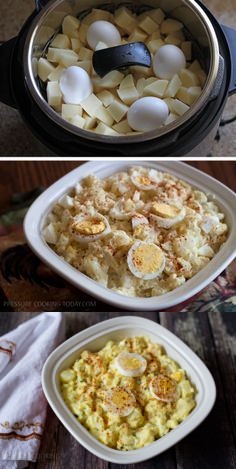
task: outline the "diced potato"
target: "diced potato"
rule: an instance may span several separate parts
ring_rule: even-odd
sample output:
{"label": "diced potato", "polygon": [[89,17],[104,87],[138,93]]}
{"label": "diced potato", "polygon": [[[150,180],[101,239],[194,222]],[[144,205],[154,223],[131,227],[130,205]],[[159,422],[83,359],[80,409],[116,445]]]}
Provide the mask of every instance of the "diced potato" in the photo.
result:
{"label": "diced potato", "polygon": [[202,91],[201,87],[197,86],[193,87],[188,87],[190,88],[180,87],[176,96],[178,99],[188,105],[189,105],[193,104],[196,99],[200,96]]}
{"label": "diced potato", "polygon": [[89,25],[88,25],[84,23],[83,22],[80,26],[79,31],[79,37],[80,41],[84,44],[87,44],[87,32]]}
{"label": "diced potato", "polygon": [[88,116],[86,117],[85,118],[85,123],[83,128],[85,129],[83,130],[90,130],[95,128],[97,121],[97,119],[89,116]]}
{"label": "diced potato", "polygon": [[140,29],[139,28],[135,28],[135,29],[130,35],[128,38],[128,42],[140,42],[138,41],[145,42],[148,36],[147,35],[147,34]]}
{"label": "diced potato", "polygon": [[187,61],[190,61],[192,58],[192,42],[190,41],[183,41],[181,45],[181,48],[184,53],[185,56]]}
{"label": "diced potato", "polygon": [[175,46],[180,46],[181,42],[181,40],[173,35],[169,34],[165,39],[165,43],[168,44],[177,45]]}
{"label": "diced potato", "polygon": [[100,122],[96,128],[95,131],[97,133],[110,136],[119,136],[119,133],[105,124],[101,122]]}
{"label": "diced potato", "polygon": [[52,81],[59,81],[59,80],[61,76],[61,75],[65,69],[65,67],[63,67],[60,65],[58,65],[50,74],[48,77],[49,80]]}
{"label": "diced potato", "polygon": [[78,52],[81,47],[81,41],[77,38],[71,38],[71,44],[72,50],[75,50],[73,51]]}
{"label": "diced potato", "polygon": [[185,87],[197,86],[200,85],[200,82],[198,77],[197,74],[188,69],[182,69],[179,74],[182,84]]}
{"label": "diced potato", "polygon": [[58,236],[55,228],[53,223],[51,223],[45,227],[43,231],[43,236],[46,242],[52,244],[56,244],[58,239]]}
{"label": "diced potato", "polygon": [[67,194],[64,194],[58,201],[58,202],[62,207],[66,208],[70,208],[74,206],[74,199]]}
{"label": "diced potato", "polygon": [[66,120],[71,121],[72,118],[77,115],[82,116],[82,107],[79,105],[66,104],[62,104],[62,117]]}
{"label": "diced potato", "polygon": [[47,83],[47,99],[48,103],[51,107],[56,108],[61,105],[62,101],[62,94],[59,85],[60,84],[56,81],[51,81]]}
{"label": "diced potato", "polygon": [[131,66],[129,69],[137,78],[142,77],[148,77],[153,76],[153,68],[151,67],[147,67],[135,65],[136,66]]}
{"label": "diced potato", "polygon": [[163,40],[161,39],[155,39],[153,40],[148,42],[147,45],[148,48],[151,53],[155,54],[157,50],[165,44]]}
{"label": "diced potato", "polygon": [[63,49],[70,49],[71,45],[71,44],[70,40],[68,36],[64,34],[57,34],[54,39],[50,45],[52,47]]}
{"label": "diced potato", "polygon": [[157,29],[156,31],[152,33],[149,37],[149,41],[151,41],[157,39],[161,39],[161,36],[160,29]]}
{"label": "diced potato", "polygon": [[130,74],[128,75],[122,80],[120,84],[119,89],[123,89],[128,88],[136,86],[135,85],[134,81],[133,76],[134,75]]}
{"label": "diced potato", "polygon": [[145,86],[146,79],[145,78],[142,78],[138,79],[136,84],[136,88],[140,97],[143,95],[143,91]]}
{"label": "diced potato", "polygon": [[72,116],[71,123],[74,125],[78,127],[83,129],[85,124],[85,119],[82,117],[78,115],[77,115],[73,117]]}
{"label": "diced potato", "polygon": [[174,106],[174,99],[172,98],[164,98],[164,100],[168,107],[170,112],[173,113],[175,113]]}
{"label": "diced potato", "polygon": [[171,112],[168,116],[167,120],[165,121],[165,125],[167,125],[173,122],[177,119],[178,119],[178,115],[172,113]]}
{"label": "diced potato", "polygon": [[110,92],[106,90],[104,90],[97,94],[98,100],[99,98],[105,107],[106,107],[110,105],[114,100],[115,99],[113,94]]}
{"label": "diced potato", "polygon": [[83,21],[85,24],[89,25],[96,21],[104,20],[107,21],[112,22],[113,18],[113,16],[109,11],[100,9],[94,9],[96,8],[92,9],[91,13],[84,18]]}
{"label": "diced potato", "polygon": [[87,48],[83,47],[81,47],[79,51],[78,56],[79,60],[92,60],[93,55],[93,51]]}
{"label": "diced potato", "polygon": [[197,73],[201,70],[201,66],[198,60],[194,60],[190,66],[189,66],[188,70],[192,71],[193,73]]}
{"label": "diced potato", "polygon": [[123,29],[126,33],[131,34],[137,25],[136,19],[135,18],[131,11],[129,10],[125,7],[121,7],[115,11],[114,18],[115,16],[115,23]]}
{"label": "diced potato", "polygon": [[121,134],[125,134],[129,132],[132,132],[132,130],[129,125],[127,119],[125,119],[117,124],[113,125],[113,129],[116,131]]}
{"label": "diced potato", "polygon": [[84,69],[89,75],[92,73],[92,62],[89,60],[81,60],[83,61],[79,61],[74,64],[75,65],[79,67]]}
{"label": "diced potato", "polygon": [[148,16],[144,18],[139,22],[139,27],[143,30],[148,34],[150,34],[154,32],[159,29],[158,26],[158,24],[150,17]]}
{"label": "diced potato", "polygon": [[74,51],[69,49],[65,49],[53,48],[49,47],[47,55],[47,59],[51,62],[55,63],[59,63],[67,67],[74,63],[78,60],[78,56]]}
{"label": "diced potato", "polygon": [[197,71],[197,75],[199,79],[199,81],[202,87],[203,88],[205,84],[207,77],[207,76],[204,70],[201,69],[198,73]]}
{"label": "diced potato", "polygon": [[180,116],[181,116],[189,110],[189,106],[177,99],[174,99],[173,102],[173,107],[174,113],[179,115]]}
{"label": "diced potato", "polygon": [[69,15],[65,17],[62,24],[62,32],[70,38],[79,38],[79,32],[80,22],[76,17]]}
{"label": "diced potato", "polygon": [[143,91],[144,96],[153,96],[161,98],[164,96],[165,92],[169,82],[167,81],[169,80],[155,80],[154,82],[144,87],[144,93]]}
{"label": "diced potato", "polygon": [[161,25],[160,28],[162,34],[170,34],[180,30],[183,28],[183,24],[179,21],[171,18],[167,18],[169,19],[164,20]]}
{"label": "diced potato", "polygon": [[109,113],[110,113],[112,117],[117,123],[121,121],[121,120],[126,114],[129,108],[123,103],[117,100],[114,100],[107,109]]}
{"label": "diced potato", "polygon": [[54,66],[46,59],[44,58],[40,58],[38,62],[37,68],[37,72],[39,77],[43,82],[47,81],[48,78],[50,74],[51,73],[55,70]]}
{"label": "diced potato", "polygon": [[69,370],[65,370],[60,373],[60,381],[64,383],[66,383],[70,382],[70,381],[75,379],[75,372],[71,369],[67,369]]}
{"label": "diced potato", "polygon": [[155,77],[153,76],[154,77],[150,77],[145,80],[145,86],[147,86],[156,81],[157,79],[156,75]]}
{"label": "diced potato", "polygon": [[94,117],[95,117],[110,127],[111,127],[114,121],[113,117],[111,115],[106,108],[102,105],[101,106],[97,108],[94,112]]}
{"label": "diced potato", "polygon": [[95,113],[98,108],[102,106],[102,103],[93,93],[80,103],[82,107],[90,117],[95,117]]}
{"label": "diced potato", "polygon": [[114,71],[112,71],[107,74],[102,78],[98,77],[95,77],[93,80],[94,85],[99,88],[114,88],[119,85],[122,80],[124,77],[124,75],[120,72],[116,70]]}
{"label": "diced potato", "polygon": [[101,50],[108,48],[107,44],[103,43],[105,42],[99,41],[96,46],[95,49],[96,51]]}
{"label": "diced potato", "polygon": [[137,87],[129,87],[131,88],[118,89],[117,92],[118,95],[122,101],[126,104],[131,104],[139,98],[139,94],[136,88]]}
{"label": "diced potato", "polygon": [[159,8],[157,9],[152,9],[148,11],[148,15],[152,18],[154,19],[154,20],[157,24],[161,24],[163,21],[165,17],[165,15],[163,11]]}
{"label": "diced potato", "polygon": [[171,98],[175,97],[182,84],[182,83],[178,75],[176,74],[175,74],[170,81],[166,90],[165,95],[167,97],[171,97]]}

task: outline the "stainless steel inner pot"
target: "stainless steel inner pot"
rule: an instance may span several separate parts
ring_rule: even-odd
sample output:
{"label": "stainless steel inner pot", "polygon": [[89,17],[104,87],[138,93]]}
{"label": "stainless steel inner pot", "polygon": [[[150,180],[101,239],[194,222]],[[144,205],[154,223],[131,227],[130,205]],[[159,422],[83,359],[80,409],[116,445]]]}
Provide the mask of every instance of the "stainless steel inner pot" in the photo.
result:
{"label": "stainless steel inner pot", "polygon": [[[105,3],[101,4],[101,0],[51,0],[43,10],[39,13],[30,26],[24,49],[24,70],[26,82],[31,95],[43,112],[59,126],[68,131],[83,138],[105,143],[115,144],[143,142],[162,136],[182,126],[200,111],[211,97],[219,69],[220,59],[218,41],[212,24],[205,12],[194,0],[148,0],[145,4],[140,0],[132,2],[121,3],[110,0]],[[204,61],[204,67],[207,74],[207,79],[201,95],[184,115],[172,123],[159,129],[134,136],[106,136],[81,129],[74,126],[65,120],[49,106],[43,94],[37,75],[37,61],[44,53],[48,45],[54,36],[60,29],[64,17],[69,14],[79,16],[90,12],[92,8],[101,8],[113,11],[120,6],[127,6],[140,13],[149,8],[160,8],[169,16],[180,20],[184,24],[187,34],[189,33],[197,46]]]}

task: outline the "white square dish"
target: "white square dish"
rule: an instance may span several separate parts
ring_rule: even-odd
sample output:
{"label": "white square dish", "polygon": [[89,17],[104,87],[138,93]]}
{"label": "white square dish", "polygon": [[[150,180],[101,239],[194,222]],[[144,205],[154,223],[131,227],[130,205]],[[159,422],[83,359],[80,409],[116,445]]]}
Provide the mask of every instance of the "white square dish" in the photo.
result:
{"label": "white square dish", "polygon": [[[209,371],[204,364],[194,352],[173,334],[159,324],[144,318],[132,316],[124,316],[105,321],[82,331],[65,342],[50,355],[44,366],[42,374],[42,386],[47,399],[54,412],[73,437],[89,451],[104,460],[119,464],[132,464],[149,459],[161,453],[177,443],[197,427],[206,417],[214,405],[216,394],[215,383]],[[138,336],[148,336],[152,342],[156,342],[163,346],[167,354],[179,364],[186,372],[188,378],[196,390],[196,407],[184,421],[160,439],[143,448],[125,452],[113,449],[101,443],[86,430],[76,419],[63,400],[60,391],[59,375],[62,370],[71,366],[82,351],[86,349],[93,352],[100,350],[108,340],[121,340],[126,337]]]}
{"label": "white square dish", "polygon": [[102,178],[108,177],[116,172],[125,170],[135,164],[130,162],[93,162],[87,163],[70,172],[47,189],[31,206],[25,218],[24,225],[25,236],[32,250],[46,263],[60,275],[77,287],[99,299],[120,308],[137,311],[145,310],[147,311],[165,309],[177,305],[195,295],[200,291],[222,272],[234,258],[236,254],[236,219],[235,215],[236,205],[236,198],[234,193],[220,182],[182,162],[159,162],[139,162],[139,166],[152,167],[161,171],[167,171],[205,192],[210,193],[218,205],[225,214],[227,223],[229,227],[229,236],[220,250],[204,268],[178,288],[160,296],[145,298],[124,296],[104,287],[94,280],[77,270],[52,250],[43,239],[41,234],[47,214],[62,195],[68,192],[80,181],[86,176],[93,173]]}

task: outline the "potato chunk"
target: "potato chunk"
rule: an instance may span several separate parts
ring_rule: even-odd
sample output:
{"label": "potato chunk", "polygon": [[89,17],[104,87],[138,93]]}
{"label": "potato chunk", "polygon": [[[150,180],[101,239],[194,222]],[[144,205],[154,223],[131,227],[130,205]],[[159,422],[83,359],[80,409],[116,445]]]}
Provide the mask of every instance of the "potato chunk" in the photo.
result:
{"label": "potato chunk", "polygon": [[39,77],[43,82],[47,81],[48,78],[50,74],[51,73],[55,70],[54,66],[47,60],[44,58],[40,58],[38,62],[37,71]]}

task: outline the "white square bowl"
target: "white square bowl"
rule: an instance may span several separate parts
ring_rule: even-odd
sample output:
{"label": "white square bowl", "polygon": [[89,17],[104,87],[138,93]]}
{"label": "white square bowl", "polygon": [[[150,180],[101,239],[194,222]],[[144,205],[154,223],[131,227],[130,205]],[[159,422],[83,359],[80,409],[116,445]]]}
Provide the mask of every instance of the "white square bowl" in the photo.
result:
{"label": "white square bowl", "polygon": [[53,251],[43,239],[42,232],[47,214],[62,195],[69,192],[77,183],[92,172],[101,178],[105,178],[119,171],[123,171],[135,164],[134,162],[119,162],[92,162],[84,164],[60,179],[39,196],[29,209],[24,220],[24,229],[26,238],[33,251],[54,270],[72,284],[99,299],[120,308],[128,310],[140,311],[144,310],[148,311],[164,309],[177,305],[195,295],[200,291],[222,272],[234,258],[236,254],[236,239],[235,235],[236,229],[236,197],[234,192],[210,176],[184,163],[178,161],[152,162],[139,162],[138,166],[151,167],[161,171],[167,171],[184,180],[193,186],[211,195],[226,216],[226,220],[229,227],[229,235],[225,243],[211,261],[204,268],[178,288],[163,295],[148,298],[130,297],[119,294],[101,285],[86,275],[81,273]]}
{"label": "white square bowl", "polygon": [[[56,415],[75,439],[93,454],[107,461],[119,464],[132,464],[149,459],[161,453],[177,443],[197,427],[206,417],[214,405],[216,394],[216,389],[214,381],[209,371],[197,355],[177,337],[165,328],[154,322],[144,318],[132,316],[123,316],[118,318],[108,320],[88,328],[72,337],[56,349],[49,357],[44,366],[42,374],[42,384],[44,392],[49,403]],[[147,446],[140,449],[125,452],[113,449],[101,443],[86,430],[76,419],[63,400],[60,391],[59,375],[62,370],[70,367],[79,356],[83,350],[98,351],[103,348],[108,340],[119,341],[126,337],[138,336],[148,336],[152,342],[156,342],[163,346],[167,354],[179,364],[186,372],[188,377],[196,390],[196,407],[184,421],[164,436]]]}

